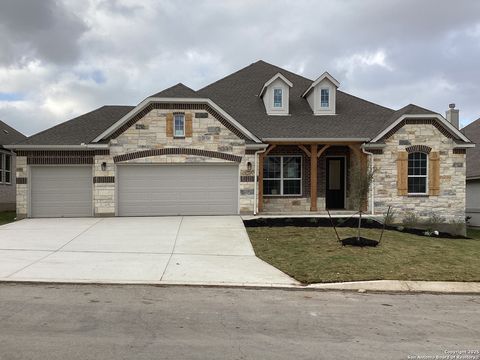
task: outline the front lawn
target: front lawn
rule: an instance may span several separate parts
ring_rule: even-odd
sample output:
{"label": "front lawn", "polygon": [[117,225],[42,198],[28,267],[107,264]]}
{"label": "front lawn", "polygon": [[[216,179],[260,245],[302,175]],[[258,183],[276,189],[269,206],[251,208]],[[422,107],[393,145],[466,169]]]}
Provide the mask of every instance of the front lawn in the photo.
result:
{"label": "front lawn", "polygon": [[[257,256],[303,283],[334,282],[389,279],[403,280],[452,281],[480,281],[480,231],[468,232],[475,239],[445,239],[424,237],[395,231],[385,231],[382,242],[378,247],[372,248],[342,247],[338,242],[332,227],[252,227],[247,229],[249,235]],[[378,239],[381,230],[375,229],[362,229],[362,236]],[[341,238],[355,235],[355,228],[337,228]]]}
{"label": "front lawn", "polygon": [[3,211],[5,212],[0,212],[0,225],[3,225],[14,221],[16,215],[15,211]]}

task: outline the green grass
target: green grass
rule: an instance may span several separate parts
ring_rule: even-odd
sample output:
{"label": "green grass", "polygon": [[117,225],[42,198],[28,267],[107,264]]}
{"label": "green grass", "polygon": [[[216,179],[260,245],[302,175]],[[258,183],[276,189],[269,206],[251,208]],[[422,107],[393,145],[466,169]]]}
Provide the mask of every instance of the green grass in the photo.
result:
{"label": "green grass", "polygon": [[3,225],[14,221],[16,215],[15,211],[3,211],[5,212],[0,212],[0,225]]}
{"label": "green grass", "polygon": [[[387,279],[394,280],[457,281],[480,281],[480,230],[469,230],[468,235],[474,239],[447,239],[431,238],[393,231],[385,231],[382,243],[374,248],[343,247],[338,243],[333,229],[321,227],[316,228],[300,227],[259,227],[247,229],[249,235],[257,256],[303,283],[334,282]],[[380,231],[376,229],[362,229],[362,236],[378,240]],[[355,229],[347,228],[338,229],[341,238],[355,235]]]}

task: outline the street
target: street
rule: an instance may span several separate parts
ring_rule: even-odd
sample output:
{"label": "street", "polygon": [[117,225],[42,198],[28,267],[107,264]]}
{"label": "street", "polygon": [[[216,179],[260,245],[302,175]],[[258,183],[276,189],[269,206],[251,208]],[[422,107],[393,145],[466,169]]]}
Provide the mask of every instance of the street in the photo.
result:
{"label": "street", "polygon": [[20,359],[220,359],[407,359],[409,355],[444,355],[447,351],[480,350],[480,297],[467,295],[409,295],[219,288],[93,285],[20,284],[0,283],[0,358],[9,360]]}

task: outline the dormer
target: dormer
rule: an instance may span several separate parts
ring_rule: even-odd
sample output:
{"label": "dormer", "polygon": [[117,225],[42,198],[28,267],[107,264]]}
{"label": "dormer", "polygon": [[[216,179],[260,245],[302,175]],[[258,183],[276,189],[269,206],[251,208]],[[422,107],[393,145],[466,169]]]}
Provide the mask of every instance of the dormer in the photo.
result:
{"label": "dormer", "polygon": [[293,85],[289,80],[280,73],[277,73],[270,79],[265,83],[260,93],[260,96],[263,100],[267,114],[270,115],[289,115],[289,90]]}
{"label": "dormer", "polygon": [[302,97],[306,98],[315,116],[316,115],[336,115],[336,91],[340,84],[336,79],[327,72],[324,72],[320,77],[315,80],[303,94]]}

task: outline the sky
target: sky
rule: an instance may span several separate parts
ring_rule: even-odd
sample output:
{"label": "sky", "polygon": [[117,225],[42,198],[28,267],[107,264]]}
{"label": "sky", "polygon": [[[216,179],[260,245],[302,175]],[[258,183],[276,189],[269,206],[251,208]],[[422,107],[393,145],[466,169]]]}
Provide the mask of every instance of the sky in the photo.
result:
{"label": "sky", "polygon": [[260,59],[313,79],[327,71],[339,81],[341,90],[396,110],[411,103],[445,114],[449,103],[455,103],[459,109],[462,127],[480,116],[480,1],[476,0],[356,0],[320,1],[308,0],[246,0],[240,1],[164,0],[1,0],[0,5],[0,118],[28,136],[104,105],[136,105],[147,96],[180,82],[196,90]]}

